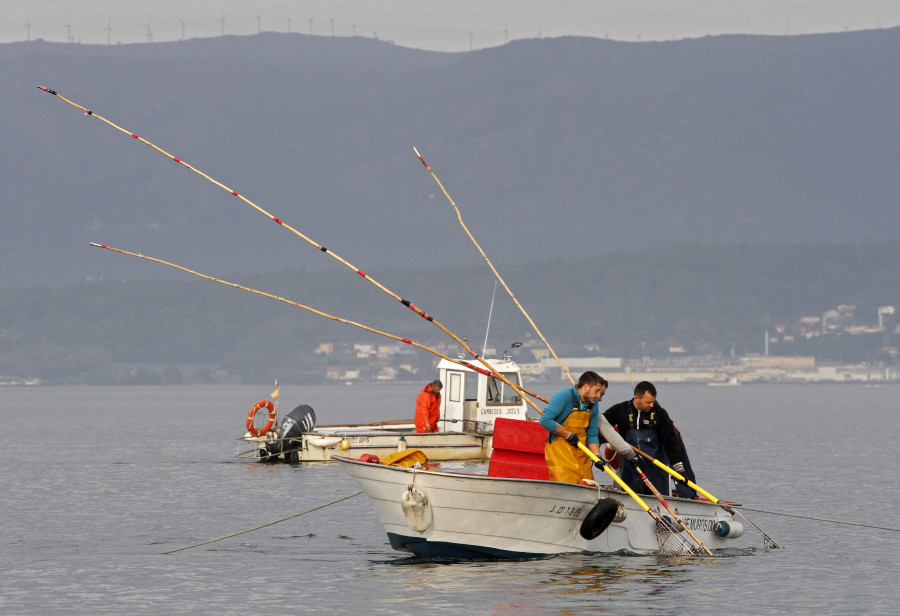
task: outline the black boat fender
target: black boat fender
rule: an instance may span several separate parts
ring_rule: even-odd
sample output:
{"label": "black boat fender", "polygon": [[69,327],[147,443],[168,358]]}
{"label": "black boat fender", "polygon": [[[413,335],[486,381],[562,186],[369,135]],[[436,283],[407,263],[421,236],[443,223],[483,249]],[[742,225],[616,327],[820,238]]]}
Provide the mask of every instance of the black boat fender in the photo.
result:
{"label": "black boat fender", "polygon": [[617,500],[613,498],[605,498],[598,501],[587,515],[583,521],[580,528],[580,535],[587,540],[592,540],[599,536],[612,522],[616,516],[618,510],[619,504]]}

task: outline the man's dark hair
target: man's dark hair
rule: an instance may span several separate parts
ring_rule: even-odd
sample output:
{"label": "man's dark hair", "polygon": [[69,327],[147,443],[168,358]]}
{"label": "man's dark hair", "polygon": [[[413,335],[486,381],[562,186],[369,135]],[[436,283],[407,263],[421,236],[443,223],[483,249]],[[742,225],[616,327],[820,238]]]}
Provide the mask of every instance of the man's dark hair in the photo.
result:
{"label": "man's dark hair", "polygon": [[442,383],[438,378],[431,383],[432,388],[442,389],[443,387]]}
{"label": "man's dark hair", "polygon": [[654,385],[648,381],[641,381],[635,385],[634,391],[634,395],[638,396],[642,396],[648,392],[655,397],[657,395],[657,391]]}
{"label": "man's dark hair", "polygon": [[582,374],[579,379],[576,387],[580,388],[585,385],[597,385],[608,386],[608,381],[594,371],[587,371]]}

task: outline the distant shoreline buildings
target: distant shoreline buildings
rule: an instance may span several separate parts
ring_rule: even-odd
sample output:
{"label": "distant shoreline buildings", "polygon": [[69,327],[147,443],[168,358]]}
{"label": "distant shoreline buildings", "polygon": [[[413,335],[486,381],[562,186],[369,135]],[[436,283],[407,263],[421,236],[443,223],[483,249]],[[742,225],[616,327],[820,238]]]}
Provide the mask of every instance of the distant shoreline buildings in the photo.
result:
{"label": "distant shoreline buildings", "polygon": [[[712,385],[736,385],[754,383],[867,383],[900,382],[900,371],[897,367],[850,364],[818,364],[815,358],[751,355],[725,362],[721,358],[693,356],[682,357],[676,360],[651,358],[626,362],[620,358],[598,357],[559,358],[572,375],[591,369],[599,372],[612,383],[635,383],[643,380],[671,383],[708,383]],[[520,364],[523,374],[537,380],[567,380],[555,360],[544,359],[535,363]]]}

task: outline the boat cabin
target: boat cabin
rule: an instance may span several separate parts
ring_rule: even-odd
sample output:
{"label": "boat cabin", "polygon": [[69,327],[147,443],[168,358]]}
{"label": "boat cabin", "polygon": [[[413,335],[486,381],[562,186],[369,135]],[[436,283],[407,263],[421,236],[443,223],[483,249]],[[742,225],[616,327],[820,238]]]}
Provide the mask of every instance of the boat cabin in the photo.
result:
{"label": "boat cabin", "polygon": [[[493,423],[499,417],[514,419],[526,419],[527,404],[514,389],[499,379],[478,372],[443,358],[438,365],[439,377],[444,385],[441,398],[440,419],[443,423],[440,430],[451,430],[458,429],[465,432],[490,434],[493,429]],[[503,359],[487,359],[491,367],[511,383],[521,387],[521,378],[519,366],[511,358]]]}

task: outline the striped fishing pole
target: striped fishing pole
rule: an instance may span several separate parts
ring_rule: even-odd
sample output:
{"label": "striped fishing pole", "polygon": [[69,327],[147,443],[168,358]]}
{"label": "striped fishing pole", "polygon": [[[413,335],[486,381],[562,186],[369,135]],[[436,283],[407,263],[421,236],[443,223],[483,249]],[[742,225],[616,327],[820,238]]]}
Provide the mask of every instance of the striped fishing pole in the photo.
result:
{"label": "striped fishing pole", "polygon": [[500,380],[521,395],[537,412],[541,411],[527,398],[526,394],[545,402],[545,400],[511,382],[491,366],[487,360],[470,348],[468,344],[427,313],[408,300],[401,297],[355,266],[336,253],[317,243],[298,230],[267,211],[243,195],[208,175],[176,156],[134,133],[118,125],[87,108],[68,99],[56,91],[44,86],[38,85],[39,89],[48,93],[119,131],[142,143],[207,180],[232,195],[319,250],[334,258],[390,296],[426,320],[431,322],[454,340],[467,352]]}
{"label": "striped fishing pole", "polygon": [[90,242],[90,246],[104,249],[121,254],[134,257],[167,266],[206,280],[214,282],[243,291],[278,301],[294,307],[302,309],[334,321],[359,328],[369,332],[395,340],[412,346],[432,354],[438,357],[485,375],[496,378],[497,374],[483,368],[462,360],[449,357],[432,348],[408,339],[379,330],[351,320],[332,315],[297,302],[276,295],[195,271],[183,266],[157,258],[94,242]]}
{"label": "striped fishing pole", "polygon": [[575,386],[575,382],[567,369],[556,354],[550,344],[511,290],[492,263],[464,222],[459,208],[435,173],[413,144],[412,148],[421,163],[435,181],[455,211],[459,222],[463,229],[513,301],[545,345],[571,383]]}

